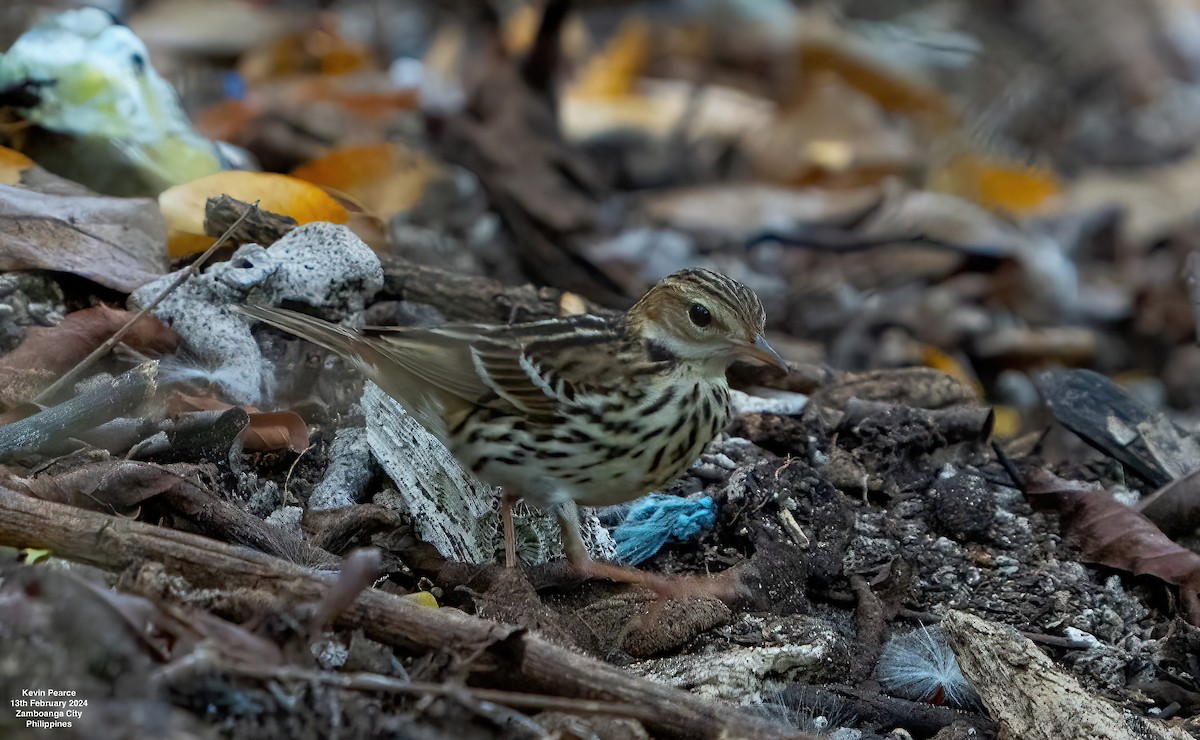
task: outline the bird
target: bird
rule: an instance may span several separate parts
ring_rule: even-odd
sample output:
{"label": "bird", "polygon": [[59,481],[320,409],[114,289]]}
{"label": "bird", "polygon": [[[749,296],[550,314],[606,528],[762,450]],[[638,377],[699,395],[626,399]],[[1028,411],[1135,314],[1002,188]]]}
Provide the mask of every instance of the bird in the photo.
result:
{"label": "bird", "polygon": [[589,559],[581,537],[577,506],[607,506],[631,501],[667,484],[687,470],[732,418],[731,395],[725,372],[737,360],[774,366],[787,373],[788,365],[764,338],[766,312],[758,296],[744,284],[709,269],[691,268],[663,277],[624,314],[585,314],[514,324],[453,323],[434,328],[400,328],[373,335],[291,310],[252,305],[236,307],[241,313],[321,346],[341,356],[402,405],[481,482],[501,489],[506,566],[516,564],[511,505],[518,499],[555,513],[568,563],[582,576],[647,585],[663,592],[665,580],[636,569]]}

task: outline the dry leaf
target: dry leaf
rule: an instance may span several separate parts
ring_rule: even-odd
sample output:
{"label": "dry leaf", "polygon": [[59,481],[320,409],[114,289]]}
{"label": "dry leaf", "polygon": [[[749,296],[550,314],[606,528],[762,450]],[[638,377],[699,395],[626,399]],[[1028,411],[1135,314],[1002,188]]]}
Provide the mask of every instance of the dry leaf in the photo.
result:
{"label": "dry leaf", "polygon": [[373,216],[384,219],[412,208],[420,199],[429,180],[437,171],[437,167],[423,154],[400,144],[379,144],[338,149],[323,157],[300,166],[291,173],[295,177],[350,196]]}
{"label": "dry leaf", "polygon": [[290,450],[299,453],[309,446],[308,426],[299,415],[288,410],[280,412],[259,412],[249,413],[250,424],[243,432],[243,448],[248,451],[269,451]]}
{"label": "dry leaf", "polygon": [[130,292],[166,272],[166,232],[162,217],[152,200],[94,195],[69,195],[42,193],[23,187],[0,185],[0,271],[42,269],[73,273],[120,292]]}
{"label": "dry leaf", "polygon": [[952,127],[955,119],[949,99],[937,89],[900,75],[880,65],[877,61],[857,53],[838,40],[810,39],[802,43],[799,56],[799,65],[803,83],[799,89],[801,97],[808,93],[808,86],[827,75],[834,75],[856,90],[872,99],[886,111],[908,115],[930,124],[935,128],[946,129]]}
{"label": "dry leaf", "polygon": [[586,97],[618,97],[630,95],[634,90],[635,83],[643,73],[649,61],[651,42],[651,26],[644,18],[634,16],[625,18],[615,35],[601,52],[588,61],[571,90],[573,94]]}
{"label": "dry leaf", "polygon": [[329,195],[313,184],[287,175],[238,171],[224,171],[169,189],[159,195],[159,206],[170,230],[170,256],[176,258],[206,250],[215,240],[204,232],[205,207],[208,199],[224,194],[245,202],[260,201],[260,207],[273,213],[294,218],[299,225],[320,221],[343,224],[348,220],[347,210]]}
{"label": "dry leaf", "polygon": [[1091,370],[1075,369],[1044,372],[1035,378],[1035,383],[1055,418],[1089,444],[1157,486],[1162,486],[1200,468],[1200,444],[1190,435],[1180,430],[1164,413],[1149,406],[1108,377]]}
{"label": "dry leaf", "polygon": [[134,513],[144,502],[179,485],[194,485],[188,481],[162,467],[148,463],[124,460],[107,460],[88,464],[64,473],[37,476],[29,479],[14,478],[7,481],[9,485],[19,486],[29,494],[41,499],[97,511],[127,515]]}
{"label": "dry leaf", "polygon": [[985,208],[1000,213],[1024,214],[1036,211],[1061,192],[1059,180],[1052,171],[1032,165],[1028,165],[996,156],[968,152],[952,156],[934,166],[928,177],[928,188],[934,191],[948,193],[968,199]]}
{"label": "dry leaf", "polygon": [[[1148,575],[1181,588],[1181,594],[1188,603],[1195,603],[1200,585],[1200,555],[1175,543],[1146,517],[1115,499],[1112,494],[1096,485],[1064,480],[1045,470],[1040,470],[1030,479],[1026,493],[1035,507],[1056,508],[1062,519],[1064,534],[1077,543],[1087,561],[1125,571],[1134,575]],[[1189,609],[1189,620],[1196,624],[1200,615]]]}
{"label": "dry leaf", "polygon": [[[308,426],[301,416],[291,411],[273,412],[263,412],[252,406],[242,405],[237,407],[247,411],[249,424],[242,433],[243,449],[256,452],[287,450],[301,452],[309,446]],[[175,391],[167,401],[167,412],[172,415],[187,412],[224,410],[236,407],[212,396],[198,396]]]}
{"label": "dry leaf", "polygon": [[205,58],[234,58],[248,51],[268,45],[271,40],[289,32],[305,22],[305,15],[285,6],[275,7],[268,3],[249,3],[242,0],[159,0],[130,7],[129,25],[154,53],[173,53],[182,57]]}
{"label": "dry leaf", "polygon": [[1200,190],[1200,147],[1186,156],[1172,162],[1145,169],[1111,170],[1091,168],[1072,180],[1065,190],[1061,205],[1062,212],[1077,213],[1108,208],[1119,208],[1124,215],[1119,222],[1120,240],[1137,245],[1147,245],[1168,235],[1192,221],[1196,212],[1194,193]]}
{"label": "dry leaf", "polygon": [[815,188],[799,189],[753,183],[732,183],[700,186],[646,193],[641,203],[642,207],[655,222],[679,230],[711,232],[732,239],[748,239],[766,231],[785,232],[799,225],[819,223],[839,224],[856,221],[880,204],[883,194],[879,188],[871,187],[854,190],[829,191]]}
{"label": "dry leaf", "polygon": [[686,133],[690,140],[706,137],[739,139],[746,136],[749,141],[772,122],[777,106],[771,100],[729,87],[718,85],[707,85],[698,90],[694,84],[683,80],[657,79],[641,81],[630,94],[612,97],[579,93],[573,88],[568,90],[562,99],[559,115],[564,135],[571,140],[584,140],[610,131],[637,130],[652,136],[664,137],[678,134],[686,116]]}
{"label": "dry leaf", "polygon": [[798,185],[815,185],[846,187],[874,184],[885,176],[901,174],[918,163],[921,154],[909,126],[894,116],[878,101],[836,76],[826,74],[809,83],[807,93],[796,102],[780,110],[774,121],[762,131],[747,139],[746,146],[758,172],[770,180]]}
{"label": "dry leaf", "polygon": [[[503,20],[502,39],[504,48],[507,53],[516,56],[522,55],[529,51],[535,39],[542,16],[542,10],[537,4],[523,3]],[[568,59],[580,57],[585,53],[590,43],[588,32],[579,14],[572,14],[568,19],[562,31],[560,44]]]}
{"label": "dry leaf", "polygon": [[[70,369],[127,323],[135,315],[130,312],[105,306],[98,306],[69,313],[58,325],[51,327],[31,327],[18,347],[0,359],[0,406],[10,407],[27,400],[63,373]],[[167,354],[174,352],[180,341],[178,335],[153,316],[143,316],[121,341],[144,354]]]}
{"label": "dry leaf", "polygon": [[920,345],[923,364],[928,367],[938,370],[949,375],[963,384],[972,388],[980,399],[985,399],[985,390],[973,370],[964,366],[960,360],[931,345],[924,344]]}
{"label": "dry leaf", "polygon": [[22,173],[33,167],[35,163],[25,155],[15,150],[0,146],[0,184],[9,185],[16,185],[20,183]]}
{"label": "dry leaf", "polygon": [[1200,522],[1200,468],[1184,476],[1168,483],[1150,495],[1139,501],[1135,508],[1169,534],[1178,535],[1192,533]]}
{"label": "dry leaf", "polygon": [[[298,75],[316,74],[321,75],[341,75],[379,68],[369,47],[344,37],[331,28],[311,28],[288,34],[269,43],[252,47],[240,60],[238,68],[243,79],[252,84]],[[324,19],[335,18],[327,14]]]}

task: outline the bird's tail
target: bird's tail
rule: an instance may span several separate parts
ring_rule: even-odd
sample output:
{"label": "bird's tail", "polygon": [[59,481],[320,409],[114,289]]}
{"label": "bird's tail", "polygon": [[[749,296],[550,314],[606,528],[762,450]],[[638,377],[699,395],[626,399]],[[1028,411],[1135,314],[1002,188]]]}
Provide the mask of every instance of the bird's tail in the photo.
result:
{"label": "bird's tail", "polygon": [[351,361],[366,359],[364,353],[375,352],[358,331],[292,310],[253,305],[234,306],[238,312],[319,345]]}
{"label": "bird's tail", "polygon": [[291,310],[253,305],[242,305],[233,307],[241,313],[326,348],[344,358],[395,399],[429,431],[441,439],[446,439],[446,427],[442,416],[445,406],[445,400],[410,370],[402,353],[395,350],[386,352],[375,339],[364,336],[355,330]]}

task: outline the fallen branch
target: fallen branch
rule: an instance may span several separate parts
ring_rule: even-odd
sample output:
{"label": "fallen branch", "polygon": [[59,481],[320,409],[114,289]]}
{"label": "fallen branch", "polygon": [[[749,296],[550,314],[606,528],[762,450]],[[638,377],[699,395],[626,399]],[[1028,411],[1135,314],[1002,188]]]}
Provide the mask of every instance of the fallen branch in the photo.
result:
{"label": "fallen branch", "polygon": [[1000,736],[1050,740],[1067,737],[1085,737],[1100,740],[1182,740],[1191,736],[1180,728],[1143,718],[1083,688],[1077,679],[1061,670],[1031,642],[1011,628],[961,612],[952,611],[946,615],[941,624],[954,650],[964,675],[979,695],[990,715],[1000,722]]}
{"label": "fallen branch", "polygon": [[[360,629],[372,640],[413,651],[436,650],[475,656],[468,667],[475,679],[568,698],[629,704],[646,708],[654,718],[645,722],[654,733],[672,737],[705,738],[731,737],[792,738],[808,737],[685,692],[631,676],[620,669],[562,648],[518,627],[490,622],[450,609],[428,609],[376,589],[367,589],[335,620],[337,628]],[[260,615],[266,602],[280,609],[319,603],[336,583],[335,574],[322,573],[245,548],[232,546],[180,531],[37,500],[0,486],[0,546],[47,549],[56,556],[125,574],[122,583],[149,596],[162,596],[162,579],[141,572],[144,566],[168,577],[177,586],[181,578],[194,588],[221,589],[228,598],[221,599],[222,616],[237,621]],[[237,599],[238,588],[250,592]]]}
{"label": "fallen branch", "polygon": [[149,361],[129,370],[107,383],[96,384],[73,398],[28,417],[0,427],[0,462],[17,455],[36,451],[49,442],[62,440],[88,430],[130,412],[156,391],[157,362]]}
{"label": "fallen branch", "polygon": [[628,718],[648,722],[655,718],[648,707],[624,703],[570,699],[557,696],[503,690],[476,688],[459,684],[422,682],[369,673],[340,673],[312,670],[291,666],[251,665],[243,662],[214,662],[204,665],[193,662],[182,662],[176,666],[168,666],[163,672],[165,677],[172,678],[172,674],[201,667],[214,669],[226,674],[232,674],[267,681],[283,681],[290,680],[330,686],[347,690],[421,697],[426,696],[453,697],[465,695],[476,701],[496,703],[513,708],[563,712],[580,715],[603,715]]}

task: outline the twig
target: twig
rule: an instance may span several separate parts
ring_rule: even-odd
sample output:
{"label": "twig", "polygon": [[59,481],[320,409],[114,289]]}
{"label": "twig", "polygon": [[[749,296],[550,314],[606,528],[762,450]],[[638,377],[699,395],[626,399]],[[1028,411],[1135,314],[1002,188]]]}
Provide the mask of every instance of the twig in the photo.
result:
{"label": "twig", "polygon": [[1000,446],[998,442],[993,441],[991,445],[997,459],[1012,480],[1016,488],[1024,494],[1027,490],[1027,486],[1026,482],[1013,462]]}
{"label": "twig", "polygon": [[81,375],[116,346],[131,330],[134,324],[158,305],[192,276],[197,273],[206,261],[221,247],[225,244],[238,226],[252,213],[258,209],[258,201],[254,201],[253,208],[243,213],[199,258],[177,273],[175,278],[162,293],[145,306],[107,340],[94,350],[73,368],[40,393],[32,402],[39,404],[44,404],[53,398],[65,388],[75,383]]}
{"label": "twig", "polygon": [[149,361],[132,368],[108,383],[99,384],[68,400],[25,418],[0,427],[0,462],[17,455],[32,452],[55,440],[61,440],[109,421],[139,406],[156,388],[157,362]]}
{"label": "twig", "polygon": [[371,673],[339,673],[315,671],[294,666],[254,666],[246,664],[218,664],[218,668],[225,672],[267,680],[298,680],[334,686],[342,689],[419,696],[457,697],[464,694],[475,700],[500,704],[513,708],[555,711],[580,715],[604,715],[629,718],[641,721],[653,720],[655,715],[649,708],[626,703],[572,699],[549,695],[471,687],[461,684],[412,681]]}
{"label": "twig", "polygon": [[287,506],[292,504],[293,500],[289,491],[290,481],[296,467],[305,454],[315,446],[315,442],[304,448],[297,456],[291,464],[286,475],[282,495],[282,505]]}

